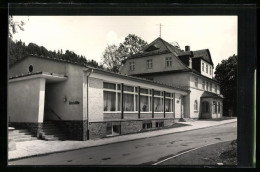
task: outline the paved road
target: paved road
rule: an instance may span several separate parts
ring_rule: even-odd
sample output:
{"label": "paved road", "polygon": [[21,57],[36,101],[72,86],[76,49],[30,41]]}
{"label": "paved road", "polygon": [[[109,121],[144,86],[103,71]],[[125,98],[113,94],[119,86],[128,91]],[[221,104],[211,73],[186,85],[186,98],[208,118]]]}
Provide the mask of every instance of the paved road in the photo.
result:
{"label": "paved road", "polygon": [[142,164],[149,165],[171,156],[190,149],[208,144],[221,142],[233,140],[237,138],[237,127],[236,123],[227,124],[213,127],[178,133],[171,134],[149,138],[119,143],[87,148],[67,152],[52,154],[44,156],[28,158],[9,162],[9,165],[138,165]]}

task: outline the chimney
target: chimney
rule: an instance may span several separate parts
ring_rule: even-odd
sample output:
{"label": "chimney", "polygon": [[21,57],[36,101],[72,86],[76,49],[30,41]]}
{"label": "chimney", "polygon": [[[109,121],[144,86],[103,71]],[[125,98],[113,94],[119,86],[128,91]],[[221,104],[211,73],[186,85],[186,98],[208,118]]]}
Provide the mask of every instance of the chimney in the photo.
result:
{"label": "chimney", "polygon": [[185,51],[190,51],[190,46],[185,46]]}

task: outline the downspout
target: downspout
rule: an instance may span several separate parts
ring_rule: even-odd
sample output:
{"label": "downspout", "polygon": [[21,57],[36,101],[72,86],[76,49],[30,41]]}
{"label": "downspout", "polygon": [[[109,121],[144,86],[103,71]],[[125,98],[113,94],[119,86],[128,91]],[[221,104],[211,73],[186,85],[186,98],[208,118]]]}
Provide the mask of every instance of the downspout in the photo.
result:
{"label": "downspout", "polygon": [[86,73],[88,74],[87,75],[87,140],[89,140],[89,77],[91,74],[92,72],[93,74],[93,70],[92,68],[90,72],[89,71],[89,70],[86,71],[90,73]]}

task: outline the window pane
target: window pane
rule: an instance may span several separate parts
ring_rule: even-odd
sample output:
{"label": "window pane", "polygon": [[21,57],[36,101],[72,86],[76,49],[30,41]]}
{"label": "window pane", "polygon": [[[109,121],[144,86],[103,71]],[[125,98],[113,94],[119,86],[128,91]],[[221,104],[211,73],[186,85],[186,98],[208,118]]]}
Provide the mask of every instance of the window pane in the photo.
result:
{"label": "window pane", "polygon": [[165,92],[165,96],[167,97],[171,97],[171,93]]}
{"label": "window pane", "polygon": [[146,96],[142,96],[141,94],[140,99],[140,103],[141,111],[144,112],[148,112],[149,110],[148,98],[150,97]]}
{"label": "window pane", "polygon": [[123,103],[124,111],[134,111],[134,95],[132,94],[124,94],[123,97],[124,95],[123,99]]}
{"label": "window pane", "polygon": [[103,84],[103,88],[116,90],[116,84],[104,82]]}
{"label": "window pane", "polygon": [[154,95],[160,96],[161,94],[161,92],[159,91],[154,91]]}
{"label": "window pane", "polygon": [[172,105],[172,100],[170,99],[165,99],[165,112],[172,112],[172,108],[171,103]]}
{"label": "window pane", "polygon": [[117,93],[118,103],[118,111],[121,111],[121,93]]}
{"label": "window pane", "polygon": [[124,85],[124,91],[134,92],[134,87],[130,86],[128,86]]}
{"label": "window pane", "polygon": [[163,112],[163,98],[160,98],[154,97],[154,111],[157,112]]}
{"label": "window pane", "polygon": [[148,94],[148,89],[146,89],[140,88],[140,93],[147,94]]}
{"label": "window pane", "polygon": [[110,92],[104,91],[104,111],[115,111],[116,109],[116,105],[115,107],[116,103],[116,93],[114,92]]}

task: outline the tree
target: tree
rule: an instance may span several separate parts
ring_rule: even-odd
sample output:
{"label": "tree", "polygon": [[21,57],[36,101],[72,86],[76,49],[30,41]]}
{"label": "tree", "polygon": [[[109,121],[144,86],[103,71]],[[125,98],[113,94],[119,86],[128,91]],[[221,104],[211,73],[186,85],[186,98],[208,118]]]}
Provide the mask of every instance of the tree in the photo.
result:
{"label": "tree", "polygon": [[147,43],[139,37],[133,34],[129,34],[125,39],[124,42],[119,44],[119,48],[115,45],[108,45],[105,50],[102,57],[102,62],[105,67],[107,67],[107,69],[114,72],[118,72],[121,65],[123,65],[126,59],[130,56],[134,54],[142,51],[145,45],[146,47]]}
{"label": "tree", "polygon": [[102,60],[104,66],[109,70],[114,72],[118,72],[119,70],[119,68],[121,64],[120,55],[118,51],[118,47],[117,46],[113,44],[114,45],[108,45],[103,53]]}
{"label": "tree", "polygon": [[125,39],[123,43],[120,43],[118,50],[121,56],[121,61],[124,62],[127,58],[127,57],[131,56],[136,53],[141,52],[142,52],[143,49],[147,44],[148,43],[139,37],[133,34],[129,34]]}
{"label": "tree", "polygon": [[224,98],[223,103],[223,114],[226,115],[232,115],[232,111],[235,116],[237,112],[236,107],[237,109],[237,57],[238,56],[234,55],[225,60],[222,60],[221,63],[216,66],[215,74],[215,78],[220,82],[220,91],[222,95],[223,93]]}
{"label": "tree", "polygon": [[9,38],[11,39],[13,38],[13,34],[17,33],[19,29],[23,31],[24,31],[24,28],[25,22],[21,21],[14,21],[13,16],[9,16]]}

